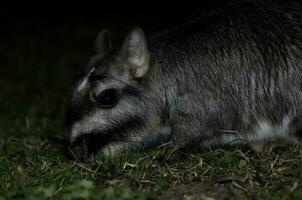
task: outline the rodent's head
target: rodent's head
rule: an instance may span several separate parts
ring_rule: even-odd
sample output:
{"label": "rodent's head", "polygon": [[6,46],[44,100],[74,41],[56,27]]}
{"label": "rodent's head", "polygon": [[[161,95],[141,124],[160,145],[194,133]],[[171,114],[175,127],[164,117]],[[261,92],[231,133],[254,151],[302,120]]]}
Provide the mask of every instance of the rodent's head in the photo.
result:
{"label": "rodent's head", "polygon": [[142,139],[147,136],[154,127],[158,125],[159,121],[159,115],[154,101],[147,94],[144,88],[145,87],[144,78],[149,68],[149,63],[150,55],[144,33],[141,29],[137,28],[130,32],[124,41],[123,45],[117,50],[111,47],[110,35],[108,31],[103,31],[97,36],[96,43],[97,55],[90,60],[88,72],[78,80],[72,94],[67,112],[65,128],[69,154],[76,159],[84,159],[101,148],[104,153],[112,154],[129,146],[142,144]]}

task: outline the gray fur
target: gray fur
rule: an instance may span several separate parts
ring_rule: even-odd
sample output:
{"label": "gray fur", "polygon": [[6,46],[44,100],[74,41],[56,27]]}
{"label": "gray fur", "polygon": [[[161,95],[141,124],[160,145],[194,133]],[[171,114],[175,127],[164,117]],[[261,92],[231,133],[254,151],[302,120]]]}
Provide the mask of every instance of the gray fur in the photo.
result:
{"label": "gray fur", "polygon": [[[295,141],[301,137],[302,95],[302,64],[301,60],[302,40],[302,9],[297,3],[281,3],[277,1],[242,1],[231,2],[223,9],[200,17],[181,26],[152,35],[146,40],[144,34],[141,29],[133,29],[126,38],[121,48],[111,51],[110,55],[98,54],[90,65],[95,71],[91,74],[83,76],[88,79],[98,75],[106,75],[104,79],[89,81],[83,90],[74,92],[67,118],[67,138],[71,144],[84,135],[93,135],[99,137],[94,143],[99,143],[101,148],[110,144],[122,144],[128,146],[141,146],[145,147],[170,141],[175,145],[190,147],[194,145],[208,146],[229,143],[240,140],[249,143],[257,142],[257,140],[271,140],[281,138],[286,138]],[[120,102],[111,109],[101,109],[88,97],[93,93],[99,93],[108,88],[114,88],[120,92]],[[71,136],[73,132],[78,132],[76,137]]]}

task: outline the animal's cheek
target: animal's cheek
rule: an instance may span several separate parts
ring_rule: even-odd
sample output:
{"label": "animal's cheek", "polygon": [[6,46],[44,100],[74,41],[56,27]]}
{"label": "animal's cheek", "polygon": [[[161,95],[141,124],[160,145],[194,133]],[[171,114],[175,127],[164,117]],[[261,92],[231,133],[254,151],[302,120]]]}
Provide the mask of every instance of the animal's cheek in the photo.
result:
{"label": "animal's cheek", "polygon": [[112,143],[107,145],[103,147],[102,148],[101,150],[102,154],[108,157],[112,157],[116,156],[122,152],[130,148],[130,143],[122,142],[118,142],[116,143]]}

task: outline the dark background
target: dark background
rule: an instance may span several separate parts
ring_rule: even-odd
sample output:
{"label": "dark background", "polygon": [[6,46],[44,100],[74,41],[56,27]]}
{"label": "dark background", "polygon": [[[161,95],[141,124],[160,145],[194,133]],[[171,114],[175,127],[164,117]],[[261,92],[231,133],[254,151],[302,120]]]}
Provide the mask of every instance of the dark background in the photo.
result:
{"label": "dark background", "polygon": [[41,113],[37,116],[44,116],[46,112],[48,117],[61,118],[64,114],[64,106],[68,96],[73,77],[83,71],[94,52],[93,46],[96,35],[104,28],[111,30],[114,44],[119,45],[129,30],[136,26],[143,28],[147,35],[166,28],[175,26],[214,9],[219,9],[231,0],[210,0],[206,1],[198,1],[196,5],[188,2],[166,2],[166,4],[153,2],[144,2],[122,5],[118,2],[112,2],[112,5],[98,4],[100,5],[91,4],[89,8],[84,6],[75,7],[67,6],[58,8],[46,4],[38,8],[32,7],[0,7],[0,124],[7,126],[10,117],[25,117],[33,113]]}
{"label": "dark background", "polygon": [[41,93],[46,96],[51,91],[44,91],[50,86],[66,80],[71,74],[77,74],[69,70],[79,71],[84,68],[90,57],[93,53],[93,44],[96,34],[104,28],[111,30],[114,44],[118,45],[130,29],[136,26],[142,27],[147,35],[155,31],[176,25],[187,20],[206,8],[183,7],[178,5],[171,8],[163,7],[154,8],[150,7],[138,8],[127,7],[121,8],[106,8],[97,6],[90,8],[51,8],[47,7],[41,8],[0,8],[0,26],[1,30],[0,37],[0,57],[1,75],[0,80],[5,82],[6,87],[2,90],[12,90],[26,93],[27,97],[33,93],[35,96]]}

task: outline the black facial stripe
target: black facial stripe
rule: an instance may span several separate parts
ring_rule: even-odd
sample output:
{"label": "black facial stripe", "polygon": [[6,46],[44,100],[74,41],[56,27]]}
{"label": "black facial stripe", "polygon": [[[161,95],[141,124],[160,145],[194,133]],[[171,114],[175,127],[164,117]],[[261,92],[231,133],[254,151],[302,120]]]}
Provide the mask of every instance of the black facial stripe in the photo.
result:
{"label": "black facial stripe", "polygon": [[78,103],[74,103],[69,106],[67,110],[65,121],[65,127],[67,128],[71,128],[72,124],[78,121],[79,121],[91,111],[93,107],[92,103],[87,99],[89,97],[86,97],[85,103],[80,102]]}
{"label": "black facial stripe", "polygon": [[122,83],[126,85],[127,85],[127,83],[117,78],[115,78],[115,77],[108,74],[94,74],[94,73],[89,76],[89,81],[94,82],[92,81],[97,81],[106,82],[106,81],[111,79],[111,81],[121,82]]}
{"label": "black facial stripe", "polygon": [[92,82],[96,81],[100,81],[104,82],[105,80],[109,78],[108,75],[97,75],[93,74],[89,76],[89,81]]}
{"label": "black facial stripe", "polygon": [[[83,99],[78,102],[73,103],[70,105],[69,106],[65,120],[65,127],[69,127],[74,123],[77,121],[79,121],[85,116],[91,112],[91,110],[97,105],[95,105],[90,101],[88,93]],[[129,95],[137,97],[140,97],[141,95],[141,91],[137,88],[129,85],[125,87],[123,91],[125,95]],[[103,80],[106,79],[107,76],[105,76]]]}
{"label": "black facial stripe", "polygon": [[127,85],[124,89],[123,91],[127,94],[133,96],[141,96],[142,92],[139,88],[129,85]]}

